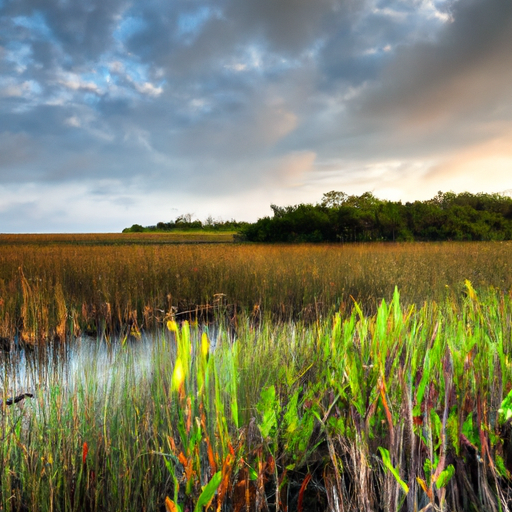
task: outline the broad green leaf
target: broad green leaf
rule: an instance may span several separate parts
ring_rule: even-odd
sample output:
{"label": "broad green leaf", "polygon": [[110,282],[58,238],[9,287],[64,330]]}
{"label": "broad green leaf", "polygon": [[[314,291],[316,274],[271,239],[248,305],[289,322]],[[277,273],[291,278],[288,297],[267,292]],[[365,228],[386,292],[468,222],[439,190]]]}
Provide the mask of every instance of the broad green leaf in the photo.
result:
{"label": "broad green leaf", "polygon": [[441,419],[440,419],[438,414],[433,410],[431,412],[431,424],[432,430],[435,435],[436,440],[437,438],[437,443],[435,443],[434,449],[437,450],[440,446],[442,442],[441,435],[442,428],[442,424]]}
{"label": "broad green leaf", "polygon": [[271,410],[264,413],[261,424],[258,425],[263,438],[267,438],[272,430],[276,425],[277,422],[276,417],[275,410]]}
{"label": "broad green leaf", "polygon": [[458,456],[459,444],[459,417],[458,412],[456,408],[452,408],[449,415],[447,422],[447,426],[446,428],[448,437],[450,440],[452,445],[455,449]]}
{"label": "broad green leaf", "polygon": [[222,478],[222,471],[217,471],[219,472],[215,473],[209,482],[204,488],[201,493],[194,509],[194,512],[202,512],[203,508],[209,504],[221,482]]}
{"label": "broad green leaf", "polygon": [[297,428],[300,420],[298,416],[297,405],[299,395],[301,388],[293,394],[287,405],[287,409],[284,415],[284,419],[287,433],[292,434]]}
{"label": "broad green leaf", "polygon": [[504,423],[512,417],[512,389],[502,402],[499,411],[498,409],[500,423]]}
{"label": "broad green leaf", "polygon": [[262,421],[258,426],[263,438],[268,437],[273,428],[277,426],[277,418],[276,413],[277,401],[275,393],[275,388],[273,385],[261,391],[261,397],[257,407],[258,411],[262,414]]}
{"label": "broad green leaf", "polygon": [[449,481],[453,476],[455,473],[455,469],[454,467],[451,463],[450,465],[446,467],[446,469],[441,472],[438,477],[435,483],[436,483],[437,488],[440,489],[447,485]]}
{"label": "broad green leaf", "polygon": [[393,475],[398,483],[402,488],[406,494],[409,492],[409,488],[407,484],[401,479],[398,472],[391,463],[390,454],[388,450],[382,447],[379,447],[383,461],[384,465]]}
{"label": "broad green leaf", "polygon": [[470,442],[476,446],[479,446],[480,441],[479,434],[473,423],[473,413],[470,413],[467,417],[463,424],[462,429],[462,433],[467,437]]}

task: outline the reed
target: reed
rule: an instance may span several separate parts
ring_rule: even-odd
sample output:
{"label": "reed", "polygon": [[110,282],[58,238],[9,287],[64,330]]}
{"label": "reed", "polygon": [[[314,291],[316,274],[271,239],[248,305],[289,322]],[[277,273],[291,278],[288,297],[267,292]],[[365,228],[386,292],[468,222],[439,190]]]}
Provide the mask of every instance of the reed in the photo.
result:
{"label": "reed", "polygon": [[61,511],[94,510],[371,510],[507,510],[511,507],[512,433],[511,296],[494,288],[478,293],[467,280],[464,299],[457,303],[448,297],[441,302],[426,301],[421,307],[403,304],[396,289],[390,301],[382,301],[373,315],[366,314],[363,305],[355,302],[349,312],[337,313],[313,323],[275,323],[265,318],[257,327],[249,316],[239,318],[236,337],[230,329],[169,320],[156,337],[116,343],[84,338],[68,345],[48,344],[2,357],[1,368],[4,398],[20,390],[32,390],[37,397],[4,409],[1,416],[0,505],[4,510]]}
{"label": "reed", "polygon": [[310,322],[335,311],[350,311],[353,298],[361,303],[368,314],[374,314],[381,299],[391,300],[396,285],[401,291],[402,303],[420,306],[425,300],[441,302],[448,298],[459,303],[465,294],[464,280],[469,278],[477,290],[492,286],[506,291],[512,288],[511,258],[512,243],[373,244],[349,245],[175,245],[136,243],[122,245],[93,243],[61,243],[57,237],[48,237],[44,243],[32,241],[0,244],[0,337],[11,338],[17,333],[28,343],[43,342],[81,333],[109,336],[114,334],[133,335],[162,326],[170,318],[208,321],[214,318],[229,317],[235,322],[239,312],[251,312],[256,322],[268,314],[275,321],[298,319]]}

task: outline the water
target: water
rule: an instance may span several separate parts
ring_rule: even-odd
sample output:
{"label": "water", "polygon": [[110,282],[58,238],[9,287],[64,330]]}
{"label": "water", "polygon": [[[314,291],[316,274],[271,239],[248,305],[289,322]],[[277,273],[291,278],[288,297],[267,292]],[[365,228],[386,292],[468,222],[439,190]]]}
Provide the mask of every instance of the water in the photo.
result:
{"label": "water", "polygon": [[[141,385],[143,381],[150,381],[156,363],[172,370],[176,353],[176,342],[173,334],[165,330],[160,332],[143,333],[139,339],[123,339],[105,340],[85,335],[63,344],[59,343],[49,344],[32,349],[14,348],[10,353],[0,353],[0,400],[28,392],[39,398],[43,403],[53,387],[58,386],[60,394],[69,395],[77,394],[84,390],[100,399],[111,392],[114,385],[118,389]],[[201,340],[202,331],[207,331],[210,339],[210,350],[214,350],[219,341],[228,334],[217,326],[204,327],[191,329],[191,339]]]}
{"label": "water", "polygon": [[[116,385],[136,385],[143,379],[150,378],[155,349],[158,343],[162,344],[164,334],[143,335],[139,341],[122,343],[121,339],[110,342],[87,336],[82,336],[64,345],[52,344],[37,349],[16,349],[9,353],[5,353],[0,356],[0,392],[3,399],[27,392],[43,398],[49,393],[52,387],[58,385],[65,394],[73,395],[82,389],[92,390],[99,395],[106,395],[115,381]],[[173,351],[169,348],[169,357],[173,358]]]}

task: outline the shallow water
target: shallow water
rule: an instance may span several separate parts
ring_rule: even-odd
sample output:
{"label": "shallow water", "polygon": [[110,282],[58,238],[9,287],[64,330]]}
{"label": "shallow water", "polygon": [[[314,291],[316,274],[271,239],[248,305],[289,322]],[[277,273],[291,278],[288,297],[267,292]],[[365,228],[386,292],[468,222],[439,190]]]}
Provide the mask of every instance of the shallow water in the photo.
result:
{"label": "shallow water", "polygon": [[[108,393],[113,385],[117,387],[136,386],[143,380],[150,380],[156,359],[162,359],[162,353],[171,370],[175,358],[176,342],[172,333],[165,330],[158,332],[144,333],[137,339],[125,339],[117,338],[108,340],[84,335],[64,344],[58,343],[46,345],[33,349],[14,348],[10,353],[0,353],[0,399],[5,399],[26,392],[43,398],[51,387],[57,385],[67,394],[74,394],[83,389],[92,390],[98,398]],[[214,350],[220,339],[226,336],[226,332],[215,326],[191,329],[191,339],[200,339],[203,331],[207,332],[210,340],[210,350]]]}
{"label": "shallow water", "polygon": [[87,336],[80,337],[64,345],[56,344],[34,349],[18,349],[0,356],[0,397],[4,399],[26,392],[39,396],[44,396],[49,389],[57,383],[66,394],[74,394],[80,389],[93,389],[96,394],[106,394],[115,379],[116,385],[123,384],[135,385],[151,373],[155,344],[161,342],[165,334],[157,334],[143,335],[139,340],[122,343],[122,340],[107,341]]}

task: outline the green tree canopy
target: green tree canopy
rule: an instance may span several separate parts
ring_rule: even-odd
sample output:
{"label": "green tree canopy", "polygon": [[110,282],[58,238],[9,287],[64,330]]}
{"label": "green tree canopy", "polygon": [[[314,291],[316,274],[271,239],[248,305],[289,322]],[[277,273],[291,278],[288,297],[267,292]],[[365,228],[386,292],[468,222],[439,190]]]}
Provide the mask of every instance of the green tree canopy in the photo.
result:
{"label": "green tree canopy", "polygon": [[274,216],[261,218],[255,223],[247,225],[242,231],[247,240],[266,242],[284,242],[317,241],[340,242],[364,241],[431,240],[512,240],[512,198],[499,194],[439,192],[434,198],[425,201],[401,202],[381,200],[368,191],[360,195],[349,195],[343,192],[334,190],[324,194],[319,204],[300,204],[292,206],[270,205]]}

